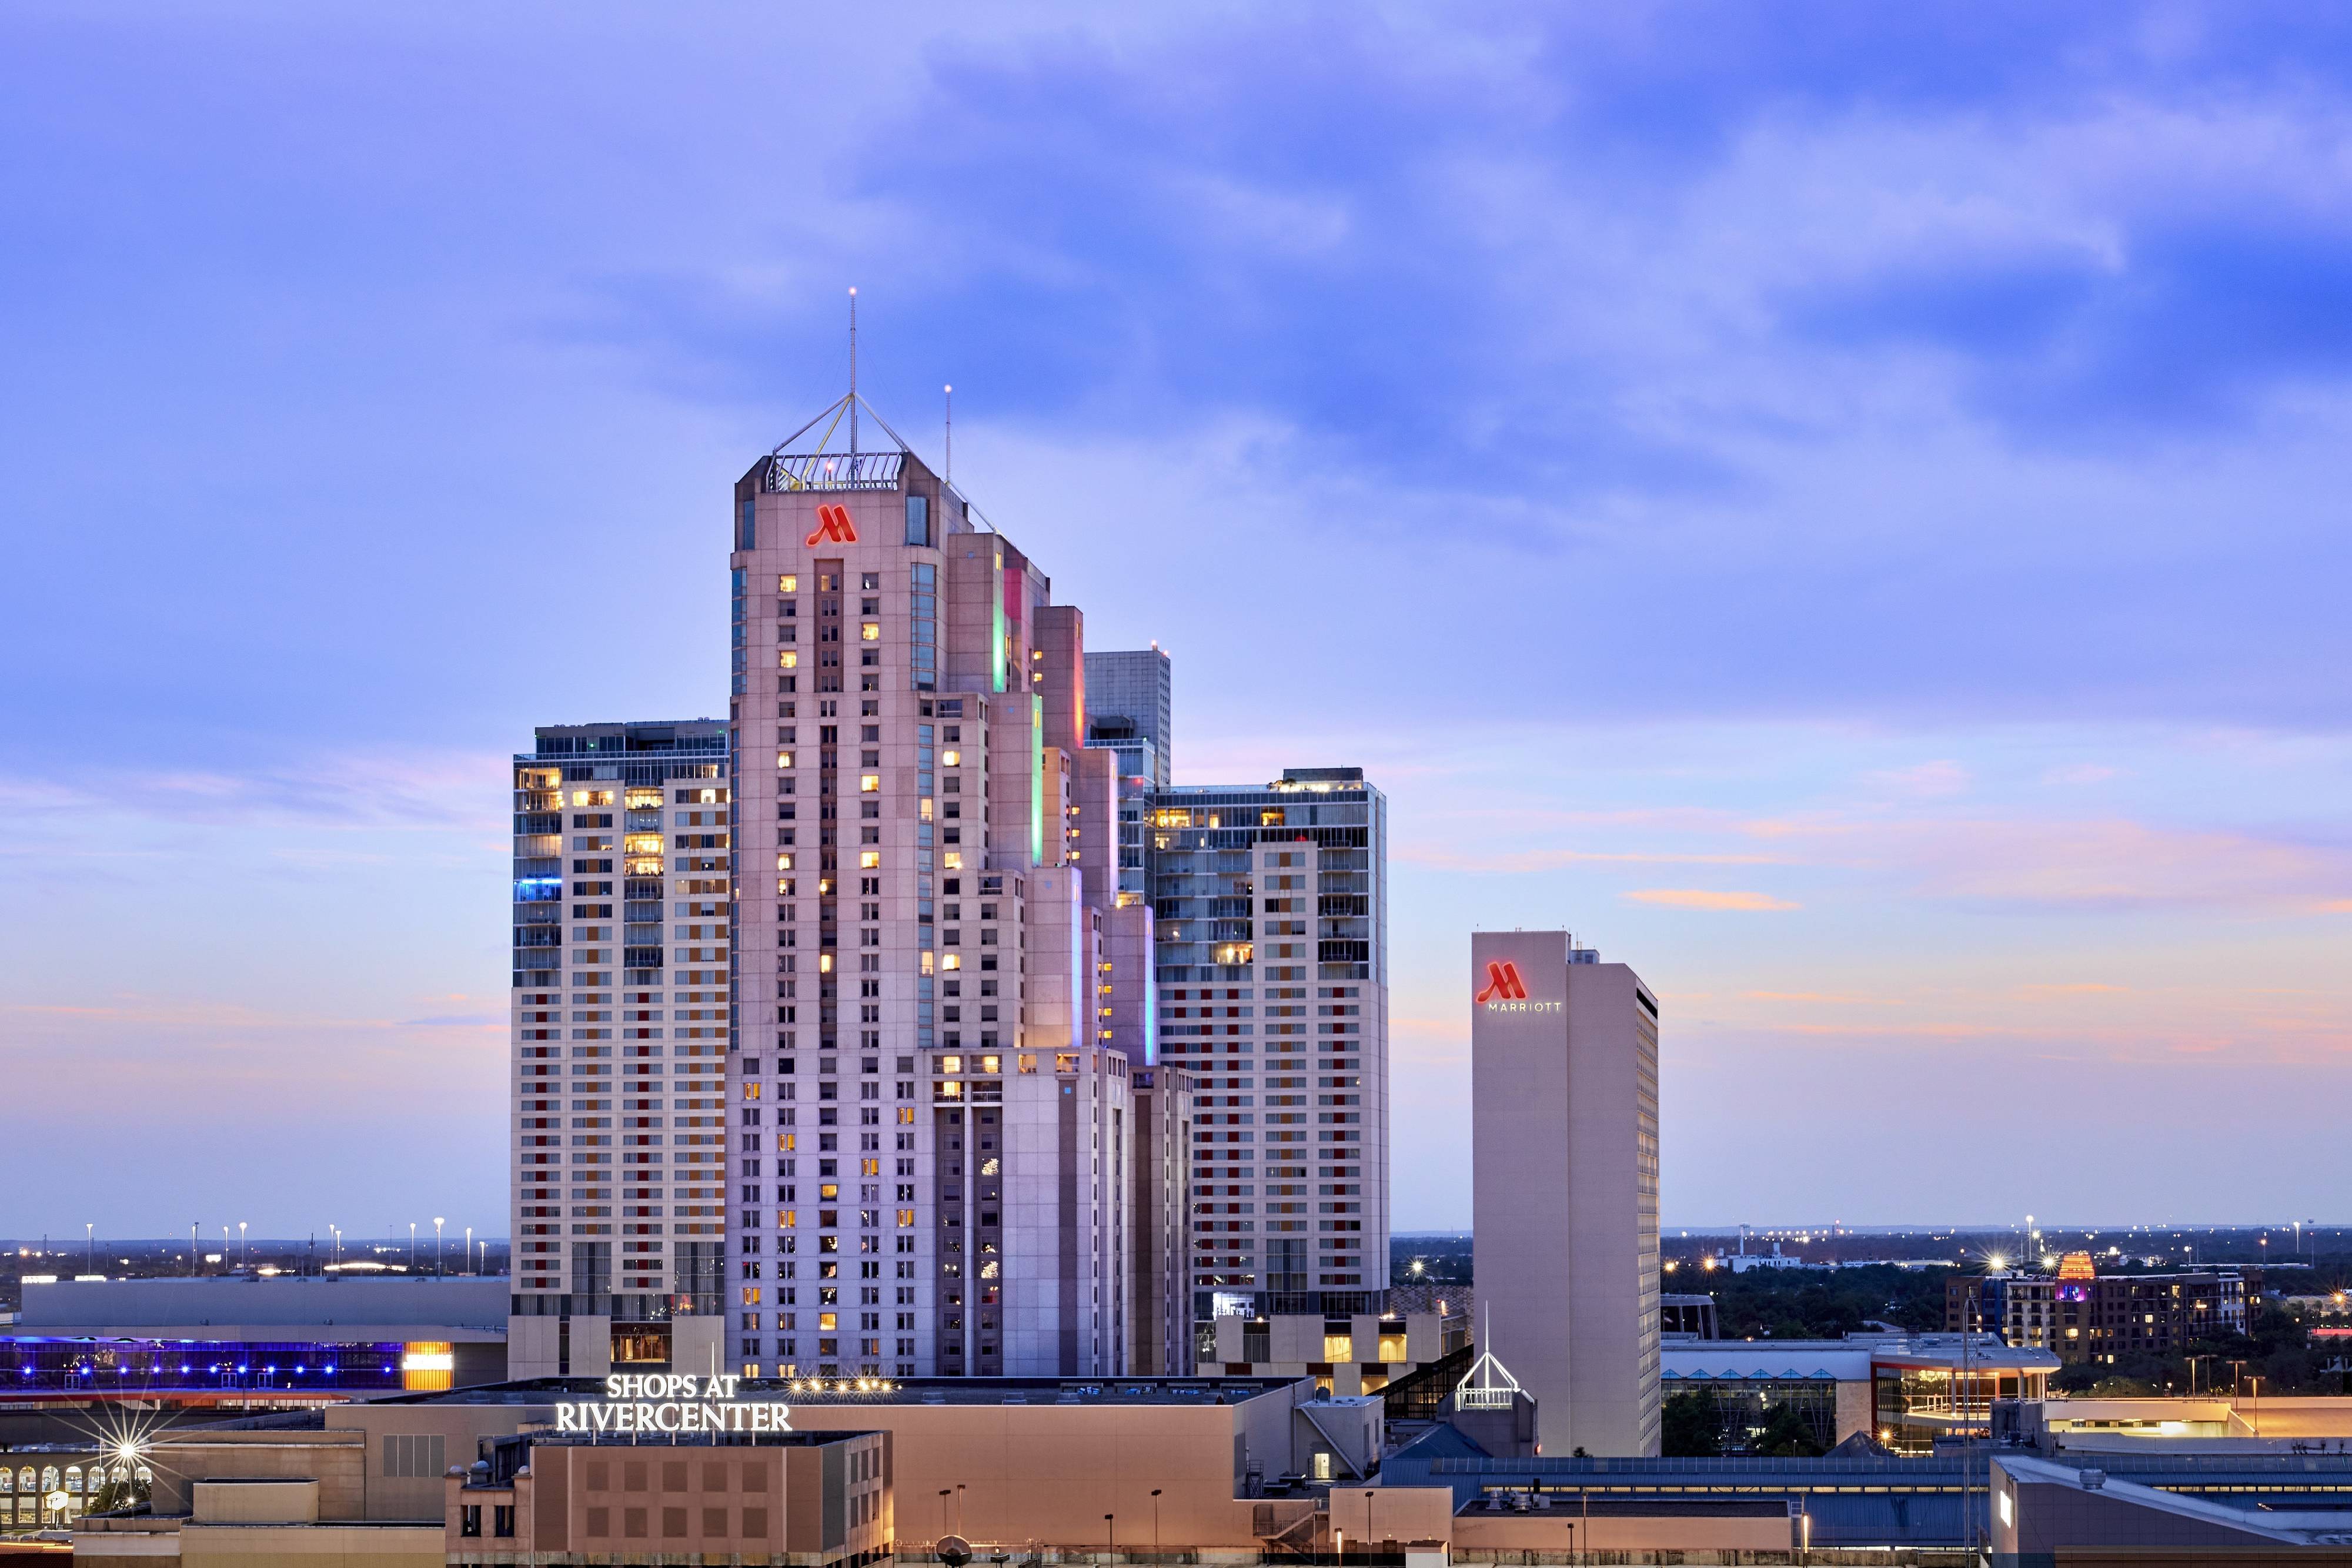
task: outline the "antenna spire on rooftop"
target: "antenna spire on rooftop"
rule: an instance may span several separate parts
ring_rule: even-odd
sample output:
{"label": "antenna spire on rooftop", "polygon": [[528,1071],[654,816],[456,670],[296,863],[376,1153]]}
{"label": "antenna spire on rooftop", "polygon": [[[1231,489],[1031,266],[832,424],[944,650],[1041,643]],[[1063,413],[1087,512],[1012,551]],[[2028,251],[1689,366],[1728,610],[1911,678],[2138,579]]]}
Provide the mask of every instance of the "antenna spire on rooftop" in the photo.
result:
{"label": "antenna spire on rooftop", "polygon": [[854,458],[857,449],[858,423],[857,418],[856,300],[856,288],[853,285],[849,289],[849,434],[850,452]]}

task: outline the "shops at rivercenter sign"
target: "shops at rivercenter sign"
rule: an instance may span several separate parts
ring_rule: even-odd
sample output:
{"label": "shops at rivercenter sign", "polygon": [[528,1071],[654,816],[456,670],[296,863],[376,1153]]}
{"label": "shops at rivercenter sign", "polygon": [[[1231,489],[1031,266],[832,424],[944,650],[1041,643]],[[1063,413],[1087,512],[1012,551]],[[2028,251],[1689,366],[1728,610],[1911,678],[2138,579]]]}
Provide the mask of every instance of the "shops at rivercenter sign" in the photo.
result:
{"label": "shops at rivercenter sign", "polygon": [[788,1433],[790,1406],[774,1401],[737,1399],[739,1377],[667,1375],[614,1375],[604,1379],[604,1400],[558,1403],[554,1407],[558,1432],[605,1432],[673,1435],[686,1433]]}

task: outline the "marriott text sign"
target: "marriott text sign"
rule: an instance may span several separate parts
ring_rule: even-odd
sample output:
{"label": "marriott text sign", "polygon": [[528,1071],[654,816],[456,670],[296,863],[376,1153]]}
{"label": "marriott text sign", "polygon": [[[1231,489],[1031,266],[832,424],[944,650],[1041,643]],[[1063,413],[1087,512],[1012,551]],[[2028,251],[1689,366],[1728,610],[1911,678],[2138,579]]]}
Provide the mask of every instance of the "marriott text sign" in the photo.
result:
{"label": "marriott text sign", "polygon": [[1516,960],[1489,960],[1486,966],[1486,985],[1474,995],[1474,1003],[1490,1013],[1558,1013],[1563,1005],[1559,1000],[1531,1000]]}

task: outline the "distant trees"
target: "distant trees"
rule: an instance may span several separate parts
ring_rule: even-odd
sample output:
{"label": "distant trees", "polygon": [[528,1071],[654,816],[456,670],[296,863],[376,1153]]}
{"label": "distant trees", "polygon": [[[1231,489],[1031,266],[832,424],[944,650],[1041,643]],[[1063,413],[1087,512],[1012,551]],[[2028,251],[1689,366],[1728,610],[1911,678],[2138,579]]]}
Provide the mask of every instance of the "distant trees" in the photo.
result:
{"label": "distant trees", "polygon": [[1784,1402],[1771,1406],[1765,1415],[1763,1428],[1748,1446],[1747,1452],[1756,1456],[1784,1458],[1816,1458],[1826,1451],[1815,1434],[1811,1423],[1792,1406]]}
{"label": "distant trees", "polygon": [[1661,1453],[1665,1457],[1713,1458],[1722,1455],[1721,1426],[1713,1399],[1704,1392],[1689,1391],[1670,1396],[1662,1406]]}
{"label": "distant trees", "polygon": [[1705,1291],[1714,1296],[1720,1333],[1727,1339],[1838,1338],[1874,1321],[1889,1322],[1907,1330],[1928,1332],[1942,1328],[1946,1270],[1905,1270],[1884,1265],[1827,1270],[1755,1269],[1738,1275],[1718,1270],[1687,1281],[1677,1272],[1667,1288]]}

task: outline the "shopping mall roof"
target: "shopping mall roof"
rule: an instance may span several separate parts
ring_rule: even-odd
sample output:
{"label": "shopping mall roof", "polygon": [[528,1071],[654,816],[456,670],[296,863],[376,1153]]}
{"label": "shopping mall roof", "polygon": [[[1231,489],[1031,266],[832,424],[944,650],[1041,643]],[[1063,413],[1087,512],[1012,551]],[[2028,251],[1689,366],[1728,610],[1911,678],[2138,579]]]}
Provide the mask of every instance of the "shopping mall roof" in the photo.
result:
{"label": "shopping mall roof", "polygon": [[510,1281],[501,1278],[323,1278],[306,1276],[83,1281],[25,1283],[22,1309],[6,1337],[21,1339],[137,1338],[201,1341],[318,1341],[323,1343],[501,1342],[506,1338]]}
{"label": "shopping mall roof", "polygon": [[1906,1336],[1859,1336],[1838,1340],[1685,1340],[1666,1342],[1661,1348],[1661,1377],[1664,1382],[1751,1380],[1864,1382],[1874,1377],[1874,1367],[1960,1370],[1964,1365],[1973,1373],[2052,1373],[2061,1364],[2054,1353],[2006,1345],[1988,1335],[1970,1335],[1965,1347],[1958,1334],[1922,1334]]}

